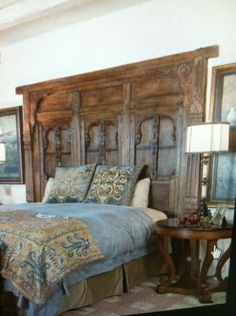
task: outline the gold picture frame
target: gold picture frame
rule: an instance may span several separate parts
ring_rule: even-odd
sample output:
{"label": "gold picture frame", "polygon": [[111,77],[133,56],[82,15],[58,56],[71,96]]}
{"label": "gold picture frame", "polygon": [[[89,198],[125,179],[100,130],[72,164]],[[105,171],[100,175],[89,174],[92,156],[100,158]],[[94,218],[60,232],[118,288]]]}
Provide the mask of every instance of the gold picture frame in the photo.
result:
{"label": "gold picture frame", "polygon": [[22,106],[8,108],[4,109],[0,109],[0,141],[5,144],[6,157],[6,161],[0,163],[0,184],[17,184],[24,183],[23,168],[22,133]]}
{"label": "gold picture frame", "polygon": [[209,203],[215,205],[220,203],[224,203],[230,207],[234,206],[236,187],[236,109],[236,63],[223,65],[213,67],[212,74],[211,106],[210,108],[213,121],[230,122],[230,134],[229,151],[225,153],[214,154],[212,155],[210,172],[210,182],[208,194],[208,199]]}

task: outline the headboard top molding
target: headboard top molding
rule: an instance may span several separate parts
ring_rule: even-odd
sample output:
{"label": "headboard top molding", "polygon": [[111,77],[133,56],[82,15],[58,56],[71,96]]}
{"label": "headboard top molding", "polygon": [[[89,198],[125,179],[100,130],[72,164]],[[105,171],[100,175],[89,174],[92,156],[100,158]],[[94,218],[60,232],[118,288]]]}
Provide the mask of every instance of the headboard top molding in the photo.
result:
{"label": "headboard top molding", "polygon": [[24,114],[23,135],[26,171],[25,173],[27,201],[41,201],[47,179],[54,176],[56,165],[74,165],[88,163],[129,164],[145,165],[143,175],[152,178],[152,187],[150,199],[150,207],[177,213],[193,208],[197,204],[198,194],[199,172],[199,158],[186,157],[184,152],[185,138],[185,128],[188,123],[203,121],[205,113],[205,98],[208,58],[218,56],[218,46],[213,46],[193,51],[160,58],[69,77],[61,78],[23,86],[16,88],[16,92],[23,95],[24,103],[23,108]]}
{"label": "headboard top molding", "polygon": [[205,58],[209,58],[218,57],[219,53],[219,47],[217,45],[203,48],[192,51],[171,55],[150,60],[143,61],[101,70],[91,72],[77,75],[54,79],[32,84],[20,86],[16,88],[16,94],[22,94],[27,91],[36,91],[44,89],[58,89],[62,85],[66,87],[76,85],[84,82],[84,80],[91,82],[101,79],[105,82],[110,80],[111,77],[114,80],[119,78],[121,74],[123,79],[125,75],[125,77],[129,78],[138,71],[153,69],[153,67],[158,66],[165,66],[171,63],[176,63],[180,62],[183,63],[194,59],[195,58],[204,56]]}

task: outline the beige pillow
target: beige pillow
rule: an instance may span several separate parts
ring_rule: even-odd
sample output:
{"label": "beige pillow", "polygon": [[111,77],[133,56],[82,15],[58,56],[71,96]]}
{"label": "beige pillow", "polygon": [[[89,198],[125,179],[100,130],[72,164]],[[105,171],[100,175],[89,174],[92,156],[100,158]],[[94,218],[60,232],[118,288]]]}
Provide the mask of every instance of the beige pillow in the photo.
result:
{"label": "beige pillow", "polygon": [[163,212],[155,209],[147,208],[143,208],[143,210],[154,222],[158,222],[156,221],[167,219],[167,215]]}
{"label": "beige pillow", "polygon": [[45,189],[44,196],[42,200],[42,203],[46,203],[48,199],[48,197],[52,189],[54,182],[54,178],[52,178],[50,177],[47,182]]}
{"label": "beige pillow", "polygon": [[146,208],[148,207],[149,196],[150,184],[151,183],[150,178],[146,178],[139,180],[136,184],[134,190],[131,203],[131,206],[135,207],[139,207]]}

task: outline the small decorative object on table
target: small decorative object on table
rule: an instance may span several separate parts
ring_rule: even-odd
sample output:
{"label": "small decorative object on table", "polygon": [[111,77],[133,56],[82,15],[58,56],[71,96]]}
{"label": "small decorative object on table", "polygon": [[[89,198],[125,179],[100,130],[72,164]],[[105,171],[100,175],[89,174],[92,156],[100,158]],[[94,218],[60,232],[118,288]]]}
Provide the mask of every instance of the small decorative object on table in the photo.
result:
{"label": "small decorative object on table", "polygon": [[194,214],[186,215],[180,215],[179,218],[179,225],[181,226],[198,225],[200,221],[200,216],[196,213],[192,213]]}
{"label": "small decorative object on table", "polygon": [[201,200],[198,209],[193,214],[187,215],[183,215],[179,216],[179,222],[180,226],[192,226],[194,225],[199,227],[206,228],[210,227],[212,225],[211,218],[211,213],[209,209],[208,208],[207,203],[205,198],[204,198],[202,199]]}
{"label": "small decorative object on table", "polygon": [[228,208],[224,205],[219,205],[215,211],[215,212],[211,219],[211,222],[213,225],[220,226],[223,224],[223,220],[224,220],[227,209]]}
{"label": "small decorative object on table", "polygon": [[210,216],[210,213],[208,209],[207,203],[205,198],[202,198],[200,202],[199,206],[197,210],[197,214],[201,217],[205,217]]}
{"label": "small decorative object on table", "polygon": [[199,226],[203,228],[210,228],[212,225],[211,221],[211,217],[210,215],[208,216],[202,216],[200,217],[200,221]]}
{"label": "small decorative object on table", "polygon": [[194,227],[208,228],[212,226],[211,217],[210,215],[206,216],[201,216],[196,213],[192,213],[194,214],[186,215],[180,215],[179,218],[179,225],[185,227],[191,227],[196,226]]}

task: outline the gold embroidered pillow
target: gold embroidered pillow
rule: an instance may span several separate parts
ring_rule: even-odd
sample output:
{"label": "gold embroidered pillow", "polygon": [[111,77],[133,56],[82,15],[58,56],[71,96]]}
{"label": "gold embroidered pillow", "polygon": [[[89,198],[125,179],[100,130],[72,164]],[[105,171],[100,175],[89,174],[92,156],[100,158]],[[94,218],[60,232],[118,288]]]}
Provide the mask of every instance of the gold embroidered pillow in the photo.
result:
{"label": "gold embroidered pillow", "polygon": [[55,177],[50,191],[47,198],[46,203],[62,203],[79,202],[83,202],[85,198],[87,193],[95,170],[96,164],[89,165],[85,165],[76,167],[57,167]]}
{"label": "gold embroidered pillow", "polygon": [[85,202],[92,203],[110,204],[119,205],[130,205],[133,190],[142,167],[132,166],[115,166],[97,165],[92,182],[90,186],[88,194]]}

